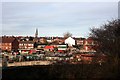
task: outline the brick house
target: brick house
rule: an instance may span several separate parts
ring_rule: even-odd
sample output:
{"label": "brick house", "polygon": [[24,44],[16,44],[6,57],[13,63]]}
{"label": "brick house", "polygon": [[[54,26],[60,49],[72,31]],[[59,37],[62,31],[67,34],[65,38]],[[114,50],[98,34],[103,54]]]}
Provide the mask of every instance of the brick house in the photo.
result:
{"label": "brick house", "polygon": [[93,50],[93,46],[95,45],[94,40],[90,38],[89,38],[85,40],[84,43],[84,49],[87,51],[89,51]]}
{"label": "brick house", "polygon": [[18,50],[19,46],[19,44],[18,40],[14,37],[1,37],[0,41],[1,39],[0,46],[0,47],[2,51],[7,50],[7,51]]}
{"label": "brick house", "polygon": [[76,45],[83,45],[84,43],[85,38],[77,38],[73,37],[73,38],[75,41]]}
{"label": "brick house", "polygon": [[[92,53],[96,52],[94,48],[96,46],[96,42],[91,38],[86,38],[88,39],[80,40],[79,39],[79,44],[83,46],[82,47],[80,50],[80,52],[94,52]],[[81,44],[81,43],[82,43],[83,44]]]}
{"label": "brick house", "polygon": [[19,41],[19,49],[33,49],[34,47],[34,41]]}

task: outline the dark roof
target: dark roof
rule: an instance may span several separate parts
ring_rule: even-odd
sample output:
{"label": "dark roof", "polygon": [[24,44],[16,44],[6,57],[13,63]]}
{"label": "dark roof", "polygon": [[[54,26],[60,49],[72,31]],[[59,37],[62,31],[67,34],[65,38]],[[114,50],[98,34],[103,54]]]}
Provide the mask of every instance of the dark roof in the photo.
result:
{"label": "dark roof", "polygon": [[2,39],[2,43],[11,43],[16,39],[13,37],[2,37],[1,41]]}
{"label": "dark roof", "polygon": [[77,38],[73,37],[73,39],[78,40],[85,40],[85,38]]}
{"label": "dark roof", "polygon": [[34,43],[34,41],[19,41],[19,43]]}

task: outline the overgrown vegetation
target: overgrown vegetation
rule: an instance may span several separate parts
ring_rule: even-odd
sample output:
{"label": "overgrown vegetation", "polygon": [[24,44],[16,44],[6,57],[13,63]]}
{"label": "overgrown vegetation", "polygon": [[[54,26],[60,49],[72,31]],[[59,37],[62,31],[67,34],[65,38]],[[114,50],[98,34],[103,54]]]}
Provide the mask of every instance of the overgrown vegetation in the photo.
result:
{"label": "overgrown vegetation", "polygon": [[120,48],[119,50],[120,46],[120,20],[118,19],[112,21],[108,21],[108,23],[103,25],[99,28],[92,28],[91,31],[90,37],[91,37],[95,40],[97,41],[98,45],[96,49],[98,53],[103,53],[107,55],[107,56],[111,56],[118,57],[120,58]]}
{"label": "overgrown vegetation", "polygon": [[[119,69],[120,62],[119,64],[120,60],[120,19],[115,19],[117,20],[108,21],[108,23],[103,25],[99,28],[92,28],[91,31],[90,37],[91,37],[97,42],[97,46],[95,46],[95,48],[98,54],[96,55],[103,54],[107,55],[107,61],[108,62],[104,63],[108,65],[103,66],[103,71],[102,73],[103,75],[106,74],[106,76],[111,77],[111,76],[118,77],[114,75],[118,75],[120,72],[120,67]],[[112,71],[113,73],[110,72]]]}
{"label": "overgrown vegetation", "polygon": [[[34,66],[14,67],[8,68],[3,70],[3,79],[1,80],[15,80],[19,79],[20,80],[20,79],[25,80],[53,80],[57,79],[58,80],[64,80],[62,79],[69,80],[87,80],[85,79],[90,80],[95,80],[93,79],[98,80],[99,78],[99,80],[103,79],[107,80],[105,79],[110,79],[114,80],[119,79],[119,75],[118,70],[117,68],[112,66],[109,64],[104,64],[100,66],[101,65],[95,64],[81,64],[71,65],[65,64],[67,65],[57,65],[41,66]],[[109,67],[106,67],[107,66]]]}

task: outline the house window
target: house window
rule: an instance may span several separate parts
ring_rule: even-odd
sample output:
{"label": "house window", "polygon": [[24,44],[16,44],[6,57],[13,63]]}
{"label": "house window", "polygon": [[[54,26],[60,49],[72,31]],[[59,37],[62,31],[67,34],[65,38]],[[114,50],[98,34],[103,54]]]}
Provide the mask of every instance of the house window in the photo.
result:
{"label": "house window", "polygon": [[8,47],[5,48],[8,49]]}
{"label": "house window", "polygon": [[23,44],[20,44],[21,47]]}
{"label": "house window", "polygon": [[31,46],[31,44],[28,44],[28,46]]}
{"label": "house window", "polygon": [[27,48],[25,45],[25,50]]}

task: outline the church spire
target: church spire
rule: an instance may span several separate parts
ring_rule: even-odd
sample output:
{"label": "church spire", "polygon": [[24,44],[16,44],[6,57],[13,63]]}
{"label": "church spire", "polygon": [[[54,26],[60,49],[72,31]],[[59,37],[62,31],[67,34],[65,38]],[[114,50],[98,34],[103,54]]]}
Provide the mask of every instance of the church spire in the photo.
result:
{"label": "church spire", "polygon": [[37,39],[38,35],[38,29],[36,29],[35,36]]}

